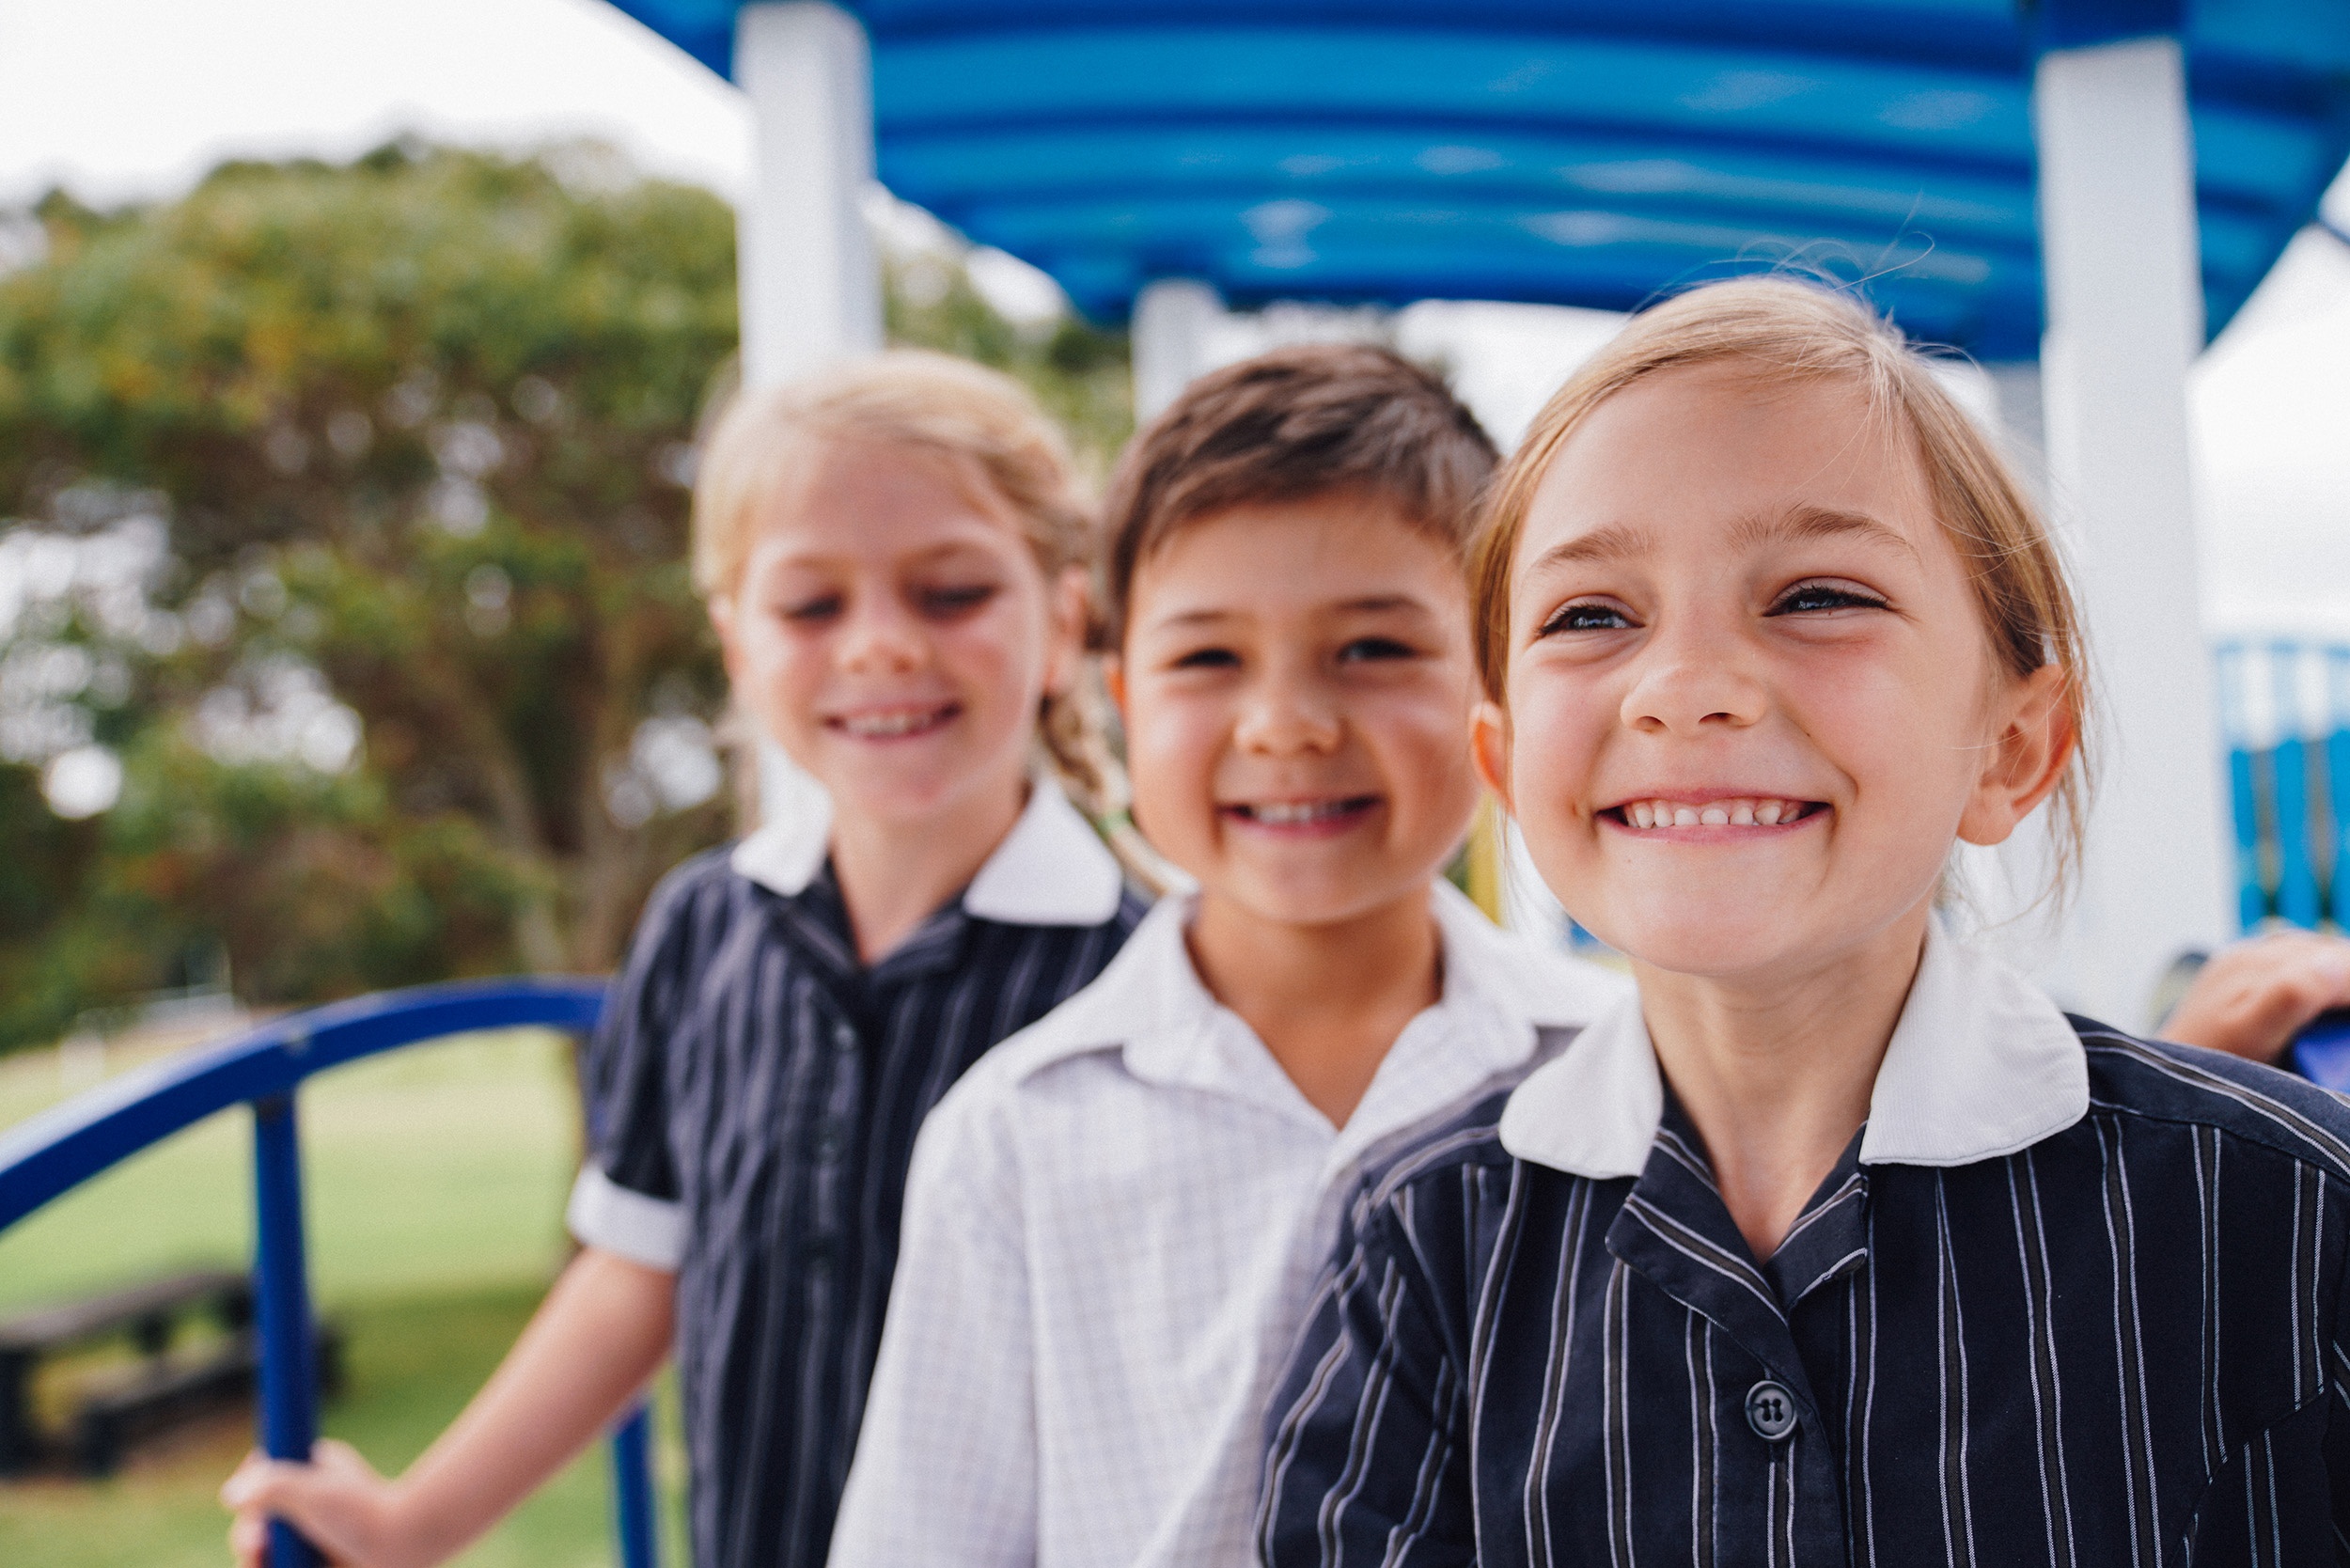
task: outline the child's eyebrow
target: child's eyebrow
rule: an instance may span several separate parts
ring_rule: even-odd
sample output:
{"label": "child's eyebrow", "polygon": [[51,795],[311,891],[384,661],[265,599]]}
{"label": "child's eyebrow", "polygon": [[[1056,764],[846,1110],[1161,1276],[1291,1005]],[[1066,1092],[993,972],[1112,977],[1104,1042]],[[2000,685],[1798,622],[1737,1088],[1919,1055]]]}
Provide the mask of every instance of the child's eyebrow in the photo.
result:
{"label": "child's eyebrow", "polygon": [[1342,602],[1335,607],[1341,611],[1355,613],[1403,612],[1429,615],[1435,613],[1430,605],[1414,594],[1399,593],[1368,596]]}
{"label": "child's eyebrow", "polygon": [[1216,607],[1204,607],[1196,609],[1179,611],[1151,618],[1147,624],[1153,629],[1171,629],[1215,623],[1237,619],[1241,612],[1231,609]]}
{"label": "child's eyebrow", "polygon": [[1616,559],[1646,553],[1652,546],[1652,539],[1648,531],[1624,524],[1612,524],[1553,545],[1542,553],[1527,569],[1529,575],[1561,565]]}
{"label": "child's eyebrow", "polygon": [[[1859,538],[1894,546],[1915,558],[1918,548],[1898,530],[1869,514],[1806,503],[1771,514],[1759,514],[1741,520],[1731,530],[1731,542],[1740,548],[1777,542],[1840,538]],[[1545,549],[1527,569],[1529,576],[1555,566],[1625,558],[1642,554],[1653,547],[1649,531],[1630,525],[1611,524]]]}
{"label": "child's eyebrow", "polygon": [[1743,520],[1733,531],[1733,541],[1743,546],[1791,541],[1856,538],[1894,546],[1915,558],[1918,553],[1915,545],[1895,528],[1868,514],[1802,503],[1775,515],[1759,515]]}

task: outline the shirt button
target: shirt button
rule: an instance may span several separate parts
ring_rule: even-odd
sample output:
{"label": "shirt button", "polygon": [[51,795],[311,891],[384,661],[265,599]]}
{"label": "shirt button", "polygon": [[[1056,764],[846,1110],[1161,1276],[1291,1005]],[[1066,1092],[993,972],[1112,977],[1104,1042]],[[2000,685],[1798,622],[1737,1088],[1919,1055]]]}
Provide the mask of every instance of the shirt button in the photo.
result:
{"label": "shirt button", "polygon": [[833,1030],[833,1040],[838,1049],[843,1053],[854,1053],[857,1046],[857,1036],[852,1026],[843,1022],[836,1024]]}
{"label": "shirt button", "polygon": [[841,1132],[831,1128],[827,1128],[819,1134],[814,1148],[819,1160],[828,1163],[838,1159],[845,1144],[845,1138]]}
{"label": "shirt button", "polygon": [[1746,1396],[1745,1410],[1749,1424],[1757,1435],[1769,1441],[1777,1442],[1790,1435],[1797,1424],[1796,1405],[1791,1391],[1776,1381],[1763,1380],[1753,1386]]}

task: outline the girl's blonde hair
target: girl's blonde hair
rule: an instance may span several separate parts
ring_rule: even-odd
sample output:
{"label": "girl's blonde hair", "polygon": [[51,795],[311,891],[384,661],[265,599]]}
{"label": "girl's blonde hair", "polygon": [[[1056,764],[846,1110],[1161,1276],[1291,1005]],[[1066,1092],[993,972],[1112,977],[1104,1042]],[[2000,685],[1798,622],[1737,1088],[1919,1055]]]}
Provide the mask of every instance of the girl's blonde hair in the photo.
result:
{"label": "girl's blonde hair", "polygon": [[[807,460],[810,443],[846,441],[919,449],[967,464],[1016,520],[1048,582],[1075,568],[1091,580],[1098,531],[1095,512],[1061,433],[1017,381],[977,364],[925,351],[894,350],[842,365],[781,387],[741,393],[730,400],[709,431],[697,459],[693,502],[691,558],[694,585],[706,600],[731,592],[739,583],[757,527],[759,511]],[[1046,695],[1039,715],[1038,739],[1079,808],[1099,818],[1123,808],[1123,777],[1108,749],[1094,673],[1088,668],[1066,693]],[[1098,639],[1098,612],[1088,601],[1088,643]]]}
{"label": "girl's blonde hair", "polygon": [[1879,426],[1911,442],[1942,525],[1968,568],[1994,654],[2009,679],[2021,679],[2048,665],[2060,670],[2074,748],[2048,805],[2057,888],[2062,890],[2077,869],[2092,779],[2087,651],[2076,604],[2060,551],[2029,498],[1992,442],[1948,393],[1926,357],[1858,299],[1820,287],[1775,275],[1726,281],[1693,290],[1637,316],[1554,394],[1494,483],[1470,565],[1480,676],[1493,700],[1504,702],[1510,636],[1508,603],[1515,547],[1537,486],[1564,445],[1604,400],[1650,376],[1684,366],[1727,365],[1766,385],[1838,379],[1860,387]]}

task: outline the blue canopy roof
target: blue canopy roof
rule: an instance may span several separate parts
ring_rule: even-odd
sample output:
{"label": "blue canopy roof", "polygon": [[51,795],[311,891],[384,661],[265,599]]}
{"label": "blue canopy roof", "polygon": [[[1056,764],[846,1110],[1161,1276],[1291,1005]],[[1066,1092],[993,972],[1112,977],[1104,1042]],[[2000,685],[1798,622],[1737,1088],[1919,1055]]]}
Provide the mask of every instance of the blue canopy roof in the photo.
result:
{"label": "blue canopy roof", "polygon": [[[2014,0],[847,0],[871,34],[879,174],[896,195],[1052,274],[1088,315],[1117,320],[1153,277],[1201,277],[1240,305],[1282,298],[1400,304],[1429,297],[1516,300],[1626,309],[1676,284],[1797,260],[1856,278],[1913,333],[1994,359],[2036,357],[2042,318],[2029,106],[2033,39]],[[2350,149],[2350,5],[2339,0],[2189,0],[2185,7],[2209,328],[2224,326],[2313,210]],[[618,5],[723,74],[730,70],[734,0],[615,0]],[[2079,36],[2130,36],[2178,24],[2179,0],[2041,0],[2028,15]]]}

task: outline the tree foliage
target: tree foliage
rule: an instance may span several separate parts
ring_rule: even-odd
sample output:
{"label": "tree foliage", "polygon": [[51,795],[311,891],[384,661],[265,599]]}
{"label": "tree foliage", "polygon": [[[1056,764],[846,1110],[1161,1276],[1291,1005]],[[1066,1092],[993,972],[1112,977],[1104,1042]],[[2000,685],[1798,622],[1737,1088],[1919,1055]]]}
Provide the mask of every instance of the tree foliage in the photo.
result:
{"label": "tree foliage", "polygon": [[[591,148],[521,159],[398,143],[351,164],[225,165],[180,201],[102,213],[54,195],[37,209],[47,254],[0,279],[0,578],[16,581],[0,673],[0,1043],[52,1035],[82,1007],[183,980],[219,951],[249,1000],[291,1001],[459,974],[610,965],[653,878],[731,821],[713,734],[724,731],[722,675],[683,562],[692,435],[736,345],[732,212],[706,191],[640,178]],[[892,334],[1010,367],[1034,384],[1100,463],[1125,431],[1123,341],[1072,321],[1028,331],[992,311],[951,253],[892,261]],[[94,821],[61,823],[42,800],[39,774],[90,758],[120,760],[120,798]]]}

